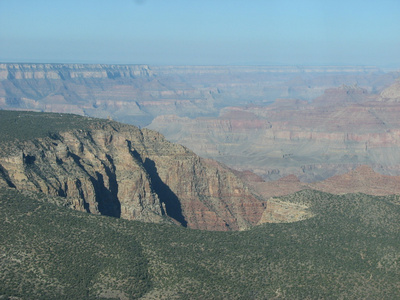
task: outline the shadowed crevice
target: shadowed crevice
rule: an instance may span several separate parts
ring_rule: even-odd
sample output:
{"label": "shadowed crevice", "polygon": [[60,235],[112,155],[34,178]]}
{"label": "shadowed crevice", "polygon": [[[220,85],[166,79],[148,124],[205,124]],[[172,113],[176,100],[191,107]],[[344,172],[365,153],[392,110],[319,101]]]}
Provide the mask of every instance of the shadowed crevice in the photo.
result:
{"label": "shadowed crevice", "polygon": [[161,202],[165,204],[165,207],[167,215],[173,218],[180,223],[182,226],[187,227],[187,222],[182,214],[182,210],[181,205],[179,199],[175,194],[169,187],[169,186],[164,183],[159,176],[155,163],[150,158],[146,158],[143,164],[151,179],[152,184],[154,189],[158,196]]}
{"label": "shadowed crevice", "polygon": [[[101,215],[102,215],[120,218],[121,214],[121,206],[120,202],[118,198],[118,185],[115,173],[107,165],[103,164],[105,171],[109,181],[108,184],[109,188],[107,188],[104,181],[104,177],[101,173],[96,171],[96,177],[92,176],[87,172],[82,164],[81,164],[79,156],[72,153],[68,153],[74,160],[77,165],[87,174],[95,191],[95,198],[98,205],[98,209]],[[107,155],[108,160],[113,166],[113,161],[111,157]],[[89,207],[85,207],[86,210],[89,210]],[[81,198],[84,197],[82,192]]]}
{"label": "shadowed crevice", "polygon": [[0,177],[2,177],[6,182],[8,186],[12,188],[16,188],[16,187],[13,183],[6,169],[0,164]]}
{"label": "shadowed crevice", "polygon": [[110,177],[110,184],[115,186],[110,186],[109,190],[105,185],[104,180],[104,176],[100,173],[96,171],[96,178],[92,177],[90,179],[95,190],[96,201],[98,204],[98,209],[101,215],[115,217],[119,218],[121,214],[121,206],[116,193],[115,192],[116,188],[113,181]]}
{"label": "shadowed crevice", "polygon": [[142,165],[149,176],[151,181],[152,187],[155,192],[158,196],[160,202],[164,204],[167,215],[172,218],[179,222],[182,226],[187,227],[187,222],[184,217],[182,211],[181,205],[179,199],[176,194],[172,191],[168,185],[163,182],[158,173],[157,168],[154,161],[148,158],[144,161],[138,152],[132,147],[131,142],[127,140],[127,143],[130,153],[134,159],[136,159],[138,163]]}

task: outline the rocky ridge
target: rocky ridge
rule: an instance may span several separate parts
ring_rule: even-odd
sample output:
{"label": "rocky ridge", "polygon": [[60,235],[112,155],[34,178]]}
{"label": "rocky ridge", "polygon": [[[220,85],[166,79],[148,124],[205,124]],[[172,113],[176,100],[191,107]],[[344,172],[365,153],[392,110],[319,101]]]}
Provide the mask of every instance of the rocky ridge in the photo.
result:
{"label": "rocky ridge", "polygon": [[45,137],[24,141],[3,143],[3,149],[12,149],[0,156],[0,185],[21,190],[30,190],[61,198],[75,209],[92,213],[148,222],[164,222],[169,220],[190,228],[209,230],[241,230],[258,223],[264,209],[264,203],[257,199],[236,175],[227,168],[214,161],[202,159],[186,148],[169,142],[160,133],[110,121],[102,121],[90,129],[78,129],[55,133]]}

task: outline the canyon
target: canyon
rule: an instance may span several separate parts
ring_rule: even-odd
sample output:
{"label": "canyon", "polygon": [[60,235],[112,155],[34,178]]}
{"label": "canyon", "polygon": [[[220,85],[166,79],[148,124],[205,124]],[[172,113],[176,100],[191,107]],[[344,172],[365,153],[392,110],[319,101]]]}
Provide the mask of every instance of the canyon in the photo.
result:
{"label": "canyon", "polygon": [[71,113],[93,117],[107,118],[159,131],[169,140],[186,146],[202,157],[215,159],[237,170],[250,170],[266,180],[275,180],[293,174],[302,182],[318,181],[353,170],[361,165],[369,165],[377,172],[388,175],[400,175],[398,109],[399,89],[399,72],[386,72],[374,67],[300,66],[187,66],[111,65],[57,64],[0,64],[0,109]]}
{"label": "canyon", "polygon": [[252,173],[251,177],[247,172],[242,173],[238,172],[238,176],[241,178],[261,196],[266,199],[277,198],[295,193],[302,190],[310,189],[338,195],[356,193],[360,193],[377,196],[396,195],[400,195],[400,176],[395,176],[383,175],[374,171],[370,166],[362,165],[347,173],[330,177],[326,180],[310,183],[302,182],[294,175],[289,175],[274,181],[265,181],[260,177]]}
{"label": "canyon", "polygon": [[355,85],[350,86],[344,85],[326,90],[324,94],[311,101],[295,99],[278,99],[271,105],[252,105],[229,107],[223,108],[217,118],[208,117],[188,118],[173,115],[156,117],[149,128],[163,132],[170,140],[187,146],[200,155],[218,160],[238,170],[250,170],[267,180],[275,180],[293,174],[303,182],[310,182],[324,180],[332,176],[346,173],[362,165],[369,165],[377,172],[387,175],[400,175],[400,125],[398,117],[400,110],[399,102],[400,96],[399,80],[377,93],[370,92],[365,88]]}
{"label": "canyon", "polygon": [[241,66],[173,66],[74,64],[0,64],[0,109],[19,109],[51,112],[72,113],[94,117],[112,118],[121,122],[143,126],[150,124],[153,119],[160,115],[172,114],[183,117],[218,116],[221,109],[228,106],[255,103],[271,103],[280,97],[310,100],[322,94],[325,89],[342,83],[347,84],[358,82],[374,91],[389,83],[397,75],[393,73],[386,73],[374,67],[295,67]]}

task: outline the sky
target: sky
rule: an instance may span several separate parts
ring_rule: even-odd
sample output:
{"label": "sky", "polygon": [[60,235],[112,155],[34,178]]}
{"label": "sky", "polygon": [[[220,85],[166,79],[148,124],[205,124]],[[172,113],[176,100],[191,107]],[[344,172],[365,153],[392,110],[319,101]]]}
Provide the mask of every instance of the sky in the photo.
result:
{"label": "sky", "polygon": [[86,63],[173,65],[349,65],[400,66],[400,0],[394,0],[209,0],[0,0],[0,62]]}

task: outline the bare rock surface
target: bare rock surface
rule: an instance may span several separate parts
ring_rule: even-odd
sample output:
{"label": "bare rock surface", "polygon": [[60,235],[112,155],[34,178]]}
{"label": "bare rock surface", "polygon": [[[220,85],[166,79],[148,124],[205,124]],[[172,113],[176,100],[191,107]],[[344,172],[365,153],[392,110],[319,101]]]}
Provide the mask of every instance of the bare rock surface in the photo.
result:
{"label": "bare rock surface", "polygon": [[90,129],[75,129],[45,137],[16,142],[8,142],[2,149],[14,149],[10,152],[3,151],[0,160],[0,185],[23,190],[41,192],[48,195],[60,197],[69,205],[77,210],[134,220],[150,222],[172,222],[191,228],[209,230],[242,230],[258,223],[264,210],[264,203],[255,197],[239,178],[226,167],[214,161],[203,159],[181,145],[170,143],[160,133],[110,121],[102,121]]}
{"label": "bare rock surface", "polygon": [[398,134],[398,82],[394,82],[399,75],[398,71],[387,73],[375,67],[341,66],[161,66],[135,65],[72,64],[0,64],[0,109],[71,113],[88,116],[106,118],[150,128],[163,133],[169,140],[183,144],[202,156],[215,159],[239,170],[249,169],[268,180],[274,180],[293,173],[302,181],[322,180],[331,176],[345,173],[360,164],[368,164],[376,169],[382,167],[385,174],[399,175]]}

